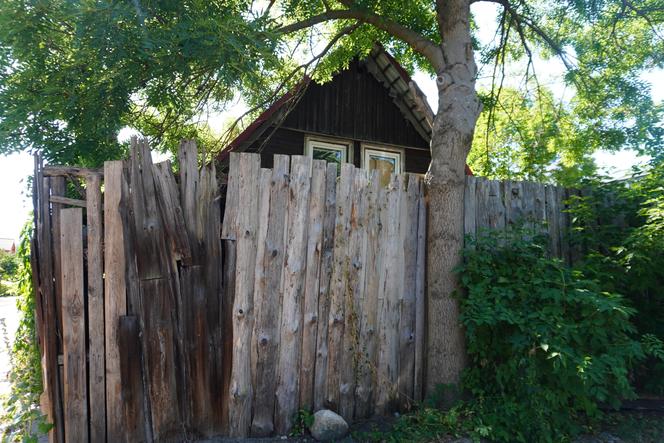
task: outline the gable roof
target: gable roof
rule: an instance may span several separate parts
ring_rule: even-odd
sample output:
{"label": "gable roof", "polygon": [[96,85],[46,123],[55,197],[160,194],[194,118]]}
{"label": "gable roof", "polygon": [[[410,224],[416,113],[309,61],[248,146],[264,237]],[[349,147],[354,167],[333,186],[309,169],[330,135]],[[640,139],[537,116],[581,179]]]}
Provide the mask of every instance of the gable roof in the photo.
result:
{"label": "gable roof", "polygon": [[[430,141],[431,135],[431,126],[433,119],[433,112],[427,102],[424,94],[406,71],[382,46],[377,44],[366,58],[360,61],[380,84],[387,89],[395,104],[404,117],[409,121],[424,140]],[[224,159],[232,151],[244,151],[272,125],[283,120],[293,109],[311,81],[310,77],[305,77],[299,84],[278,99],[246,128],[230,143],[228,148],[221,152],[220,158]]]}

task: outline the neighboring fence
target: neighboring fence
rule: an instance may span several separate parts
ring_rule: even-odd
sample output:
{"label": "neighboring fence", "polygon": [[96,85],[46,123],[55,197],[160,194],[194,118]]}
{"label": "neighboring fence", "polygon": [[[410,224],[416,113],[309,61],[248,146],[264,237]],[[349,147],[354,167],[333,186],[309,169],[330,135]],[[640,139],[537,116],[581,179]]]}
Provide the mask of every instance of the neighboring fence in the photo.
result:
{"label": "neighboring fence", "polygon": [[506,181],[489,180],[484,178],[468,176],[466,180],[464,199],[464,227],[466,235],[474,235],[488,229],[505,229],[518,224],[524,224],[528,227],[544,230],[548,235],[551,254],[568,262],[574,261],[580,251],[570,244],[569,233],[571,220],[567,211],[567,201],[574,195],[580,195],[578,191],[558,186],[532,182]]}
{"label": "neighboring fence", "polygon": [[[181,146],[179,183],[167,162],[152,165],[148,144],[133,141],[130,160],[106,162],[103,172],[77,168],[43,167],[36,163],[34,195],[36,230],[33,245],[33,272],[45,387],[44,410],[55,426],[50,436],[53,441],[179,441],[226,434],[237,436],[287,433],[298,410],[331,407],[350,419],[404,408],[421,399],[423,380],[425,208],[422,179],[410,174],[395,176],[387,187],[380,187],[376,176],[344,164],[337,178],[337,167],[304,157],[275,156],[273,169],[261,169],[259,154],[232,154],[223,228],[221,224],[221,200],[213,166],[198,168],[196,147],[188,142]],[[66,189],[78,189],[85,199],[65,198]]]}

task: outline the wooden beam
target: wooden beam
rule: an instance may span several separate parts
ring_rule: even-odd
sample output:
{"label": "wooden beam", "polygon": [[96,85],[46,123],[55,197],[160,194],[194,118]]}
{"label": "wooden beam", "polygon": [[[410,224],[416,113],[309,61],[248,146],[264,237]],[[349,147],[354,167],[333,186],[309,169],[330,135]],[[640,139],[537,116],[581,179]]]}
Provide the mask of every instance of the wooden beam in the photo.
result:
{"label": "wooden beam", "polygon": [[64,166],[49,166],[51,165],[43,167],[43,175],[46,177],[64,177],[73,176],[80,177],[84,178],[90,175],[103,175],[103,169],[89,168],[74,167]]}
{"label": "wooden beam", "polygon": [[[55,195],[50,195],[50,203],[62,204],[71,206],[75,206],[84,208],[87,207],[87,201],[85,200],[74,199]],[[98,177],[96,181],[99,181]]]}

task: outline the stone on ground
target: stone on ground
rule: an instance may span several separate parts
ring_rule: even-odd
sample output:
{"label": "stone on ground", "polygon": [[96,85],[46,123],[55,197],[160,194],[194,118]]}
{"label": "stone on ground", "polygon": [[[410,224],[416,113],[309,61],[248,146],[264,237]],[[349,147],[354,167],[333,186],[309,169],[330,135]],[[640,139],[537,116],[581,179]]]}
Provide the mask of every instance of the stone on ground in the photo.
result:
{"label": "stone on ground", "polygon": [[311,435],[318,441],[332,441],[342,439],[347,433],[349,428],[347,423],[341,416],[330,410],[318,410],[314,415],[314,420],[313,424],[310,428]]}

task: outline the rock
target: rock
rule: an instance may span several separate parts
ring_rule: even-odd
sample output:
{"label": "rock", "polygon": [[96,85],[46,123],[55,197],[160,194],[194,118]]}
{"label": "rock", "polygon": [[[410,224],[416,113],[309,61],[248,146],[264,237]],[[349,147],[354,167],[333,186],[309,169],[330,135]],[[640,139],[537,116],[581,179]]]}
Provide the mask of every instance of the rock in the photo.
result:
{"label": "rock", "polygon": [[318,410],[314,415],[314,420],[313,424],[310,428],[311,435],[318,441],[332,441],[342,439],[347,433],[349,428],[347,423],[341,416],[330,410]]}

